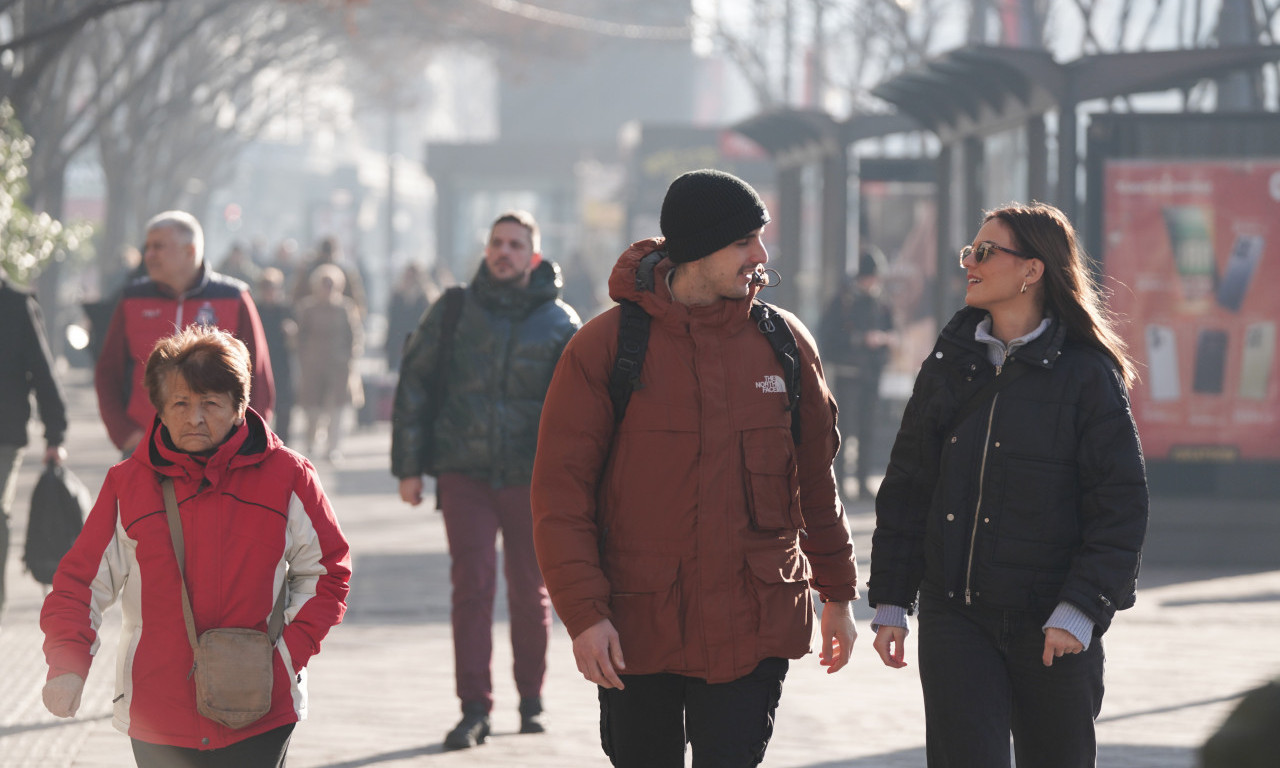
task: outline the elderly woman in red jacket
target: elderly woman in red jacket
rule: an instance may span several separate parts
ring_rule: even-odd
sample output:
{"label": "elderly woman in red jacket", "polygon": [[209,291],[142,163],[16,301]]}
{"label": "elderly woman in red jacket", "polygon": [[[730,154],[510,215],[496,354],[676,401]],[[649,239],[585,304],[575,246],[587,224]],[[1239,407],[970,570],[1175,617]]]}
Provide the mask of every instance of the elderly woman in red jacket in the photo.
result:
{"label": "elderly woman in red jacket", "polygon": [[[285,447],[248,403],[251,362],[245,345],[229,333],[212,327],[192,326],[157,343],[146,364],[145,383],[158,414],[148,435],[129,458],[110,469],[81,535],[61,562],[40,617],[49,672],[43,694],[46,707],[58,717],[74,717],[97,645],[103,612],[119,598],[124,610],[112,725],[131,737],[138,766],[282,766],[294,725],[306,712],[306,666],[328,631],[342,620],[350,575],[350,549],[310,462]],[[181,592],[186,581],[196,633],[227,627],[266,630],[278,597],[283,593],[284,625],[272,652],[273,681],[270,711],[245,727],[233,729],[199,715]],[[184,565],[180,571],[162,497],[161,478],[173,480],[183,532]]]}

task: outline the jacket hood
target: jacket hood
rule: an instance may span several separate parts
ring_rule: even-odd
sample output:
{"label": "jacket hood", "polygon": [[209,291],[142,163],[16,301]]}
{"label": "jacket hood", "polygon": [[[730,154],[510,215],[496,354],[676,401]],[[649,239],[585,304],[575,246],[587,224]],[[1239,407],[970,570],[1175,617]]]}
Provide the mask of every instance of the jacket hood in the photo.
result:
{"label": "jacket hood", "polygon": [[652,288],[642,287],[641,264],[645,257],[662,248],[664,238],[651,238],[633,243],[618,259],[610,275],[608,283],[610,298],[616,301],[628,300],[636,303],[653,318],[662,322],[682,322],[685,318],[724,323],[749,317],[750,307],[760,288],[753,285],[748,296],[741,299],[728,299],[704,306],[688,307],[674,300],[667,283],[668,275],[677,266],[665,256],[652,268]]}
{"label": "jacket hood", "polygon": [[532,271],[528,285],[522,287],[496,281],[489,272],[487,265],[482,261],[474,276],[471,287],[477,300],[488,309],[496,313],[522,317],[544,303],[560,298],[563,285],[563,279],[558,263],[543,259]]}
{"label": "jacket hood", "polygon": [[[1055,317],[1046,331],[1026,344],[1014,350],[1010,357],[1026,363],[1050,369],[1061,354],[1066,335],[1066,326]],[[976,340],[975,335],[978,324],[989,314],[986,310],[967,306],[957,312],[943,329],[942,336],[955,343],[985,355],[982,344]]]}
{"label": "jacket hood", "polygon": [[260,462],[273,452],[283,448],[283,443],[267,426],[259,414],[251,408],[246,408],[244,423],[233,429],[228,438],[203,463],[194,456],[176,448],[157,414],[147,440],[140,442],[131,457],[147,466],[159,474],[172,477],[191,476],[203,476],[214,486],[227,470]]}

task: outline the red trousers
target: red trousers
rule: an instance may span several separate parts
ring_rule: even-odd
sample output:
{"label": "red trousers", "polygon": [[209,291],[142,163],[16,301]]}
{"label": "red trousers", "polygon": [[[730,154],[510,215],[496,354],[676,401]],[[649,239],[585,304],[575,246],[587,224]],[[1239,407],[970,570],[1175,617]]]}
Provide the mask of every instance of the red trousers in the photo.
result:
{"label": "red trousers", "polygon": [[484,702],[491,710],[493,701],[491,672],[493,610],[496,591],[497,531],[503,532],[503,568],[506,580],[515,683],[521,698],[540,697],[544,680],[551,623],[550,599],[537,563],[532,536],[532,521],[529,486],[494,488],[486,482],[456,474],[443,474],[437,481],[437,491],[445,524],[451,558],[452,605],[451,614],[454,645],[457,696],[463,703]]}

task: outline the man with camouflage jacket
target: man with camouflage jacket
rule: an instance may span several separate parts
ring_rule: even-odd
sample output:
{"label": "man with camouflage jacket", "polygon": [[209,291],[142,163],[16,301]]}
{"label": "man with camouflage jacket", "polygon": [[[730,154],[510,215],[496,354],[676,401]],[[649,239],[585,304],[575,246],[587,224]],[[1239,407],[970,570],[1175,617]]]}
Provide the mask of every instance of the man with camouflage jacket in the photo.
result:
{"label": "man with camouflage jacket", "polygon": [[501,529],[522,734],[543,732],[541,695],[551,623],[549,598],[534,554],[529,489],[543,401],[561,351],[581,323],[576,312],[559,298],[563,284],[557,264],[541,259],[539,227],[530,213],[515,211],[501,214],[491,227],[482,262],[469,287],[452,289],[431,307],[407,345],[397,388],[393,414],[392,473],[399,478],[400,498],[412,505],[421,504],[424,473],[436,476],[437,505],[443,513],[451,557],[452,617],[457,692],[464,717],[445,738],[445,749],[465,749],[486,740],[493,701],[491,675],[493,601],[496,588],[496,533]]}

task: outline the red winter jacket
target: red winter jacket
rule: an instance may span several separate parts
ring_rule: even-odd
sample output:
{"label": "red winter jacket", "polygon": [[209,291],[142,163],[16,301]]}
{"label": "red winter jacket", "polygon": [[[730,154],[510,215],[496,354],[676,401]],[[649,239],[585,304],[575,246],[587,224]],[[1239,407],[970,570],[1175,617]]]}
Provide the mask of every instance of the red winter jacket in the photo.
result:
{"label": "red winter jacket", "polygon": [[267,420],[271,417],[275,396],[268,349],[258,312],[245,284],[202,266],[195,286],[177,297],[149,278],[139,279],[125,288],[108,327],[95,368],[95,383],[101,415],[112,442],[121,450],[130,433],[148,430],[155,413],[144,384],[145,364],[156,342],[193,323],[216,326],[228,331],[245,343],[253,363],[249,405]]}
{"label": "red winter jacket", "polygon": [[615,308],[590,321],[570,341],[559,362],[543,410],[531,492],[538,559],[555,608],[573,637],[607,617],[617,629],[628,674],[677,673],[717,683],[738,679],[767,657],[798,658],[809,652],[813,625],[811,586],[830,599],[849,600],[858,597],[852,543],[835,486],[831,462],[838,446],[834,408],[811,337],[794,315],[782,313],[795,334],[801,361],[801,444],[793,443],[782,368],[771,346],[749,316],[750,299],[722,301],[710,306],[687,307],[672,300],[665,281],[669,260],[656,265],[653,292],[636,290],[636,266],[660,241],[640,241],[621,257],[610,278],[611,296],[637,301],[653,317],[640,383],[617,430],[607,384],[616,356],[619,311]]}
{"label": "red winter jacket", "polygon": [[[118,598],[123,610],[112,724],[130,737],[152,743],[203,749],[219,748],[306,717],[306,666],[328,631],[342,620],[350,575],[348,544],[308,460],[286,448],[251,409],[244,422],[206,463],[174,449],[158,419],[132,456],[111,468],[80,536],[60,564],[40,615],[50,679],[69,672],[85,679],[98,646],[102,613]],[[160,485],[161,477],[173,477],[183,528],[187,583],[197,634],[214,627],[241,627],[265,631],[279,589],[286,588],[285,627],[276,646],[272,709],[260,720],[240,730],[231,730],[197,714],[191,652],[181,603],[179,574]]]}

